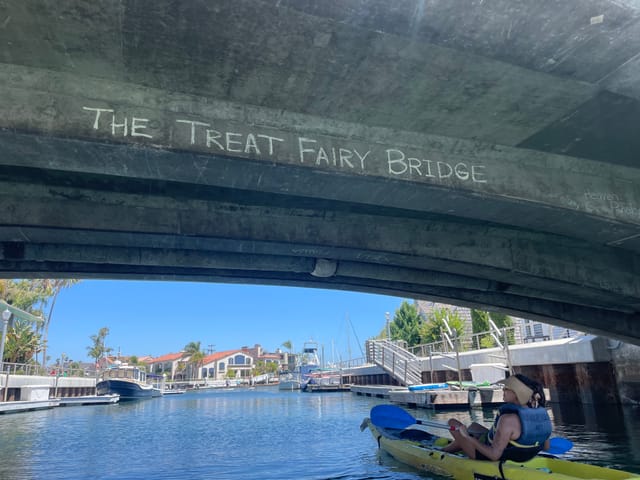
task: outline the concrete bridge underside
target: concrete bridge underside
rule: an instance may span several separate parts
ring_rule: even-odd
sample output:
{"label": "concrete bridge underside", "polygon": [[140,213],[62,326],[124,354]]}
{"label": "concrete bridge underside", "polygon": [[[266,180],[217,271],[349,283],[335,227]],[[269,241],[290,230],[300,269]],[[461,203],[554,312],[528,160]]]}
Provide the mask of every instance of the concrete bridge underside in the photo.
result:
{"label": "concrete bridge underside", "polygon": [[633,0],[538,1],[368,0],[229,0],[189,2],[6,0],[0,8],[0,276],[182,280],[290,285],[353,290],[429,299],[495,310],[640,343],[640,6]]}

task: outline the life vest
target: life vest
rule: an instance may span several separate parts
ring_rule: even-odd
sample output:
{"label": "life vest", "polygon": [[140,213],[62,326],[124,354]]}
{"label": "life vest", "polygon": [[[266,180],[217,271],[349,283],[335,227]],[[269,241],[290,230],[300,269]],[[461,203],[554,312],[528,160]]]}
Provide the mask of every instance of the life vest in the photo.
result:
{"label": "life vest", "polygon": [[510,440],[509,444],[505,449],[500,460],[510,460],[518,462],[523,462],[532,458],[536,455],[543,449],[544,443],[549,437],[552,431],[552,424],[545,408],[530,408],[512,404],[506,404],[499,408],[499,413],[495,420],[493,425],[489,431],[487,438],[489,443],[492,443],[499,418],[503,414],[510,414],[514,413],[518,415],[521,423],[521,436],[516,440]]}

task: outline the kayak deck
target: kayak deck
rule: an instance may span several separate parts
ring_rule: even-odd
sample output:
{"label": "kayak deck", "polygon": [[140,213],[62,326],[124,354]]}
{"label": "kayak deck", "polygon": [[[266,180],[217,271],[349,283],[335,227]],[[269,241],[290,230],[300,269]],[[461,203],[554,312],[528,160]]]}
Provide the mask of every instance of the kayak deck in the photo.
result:
{"label": "kayak deck", "polygon": [[588,480],[640,480],[640,474],[633,473],[559,459],[551,456],[539,455],[524,464],[508,461],[502,465],[502,476],[499,462],[473,460],[460,453],[453,454],[441,451],[441,447],[447,444],[448,440],[419,429],[409,428],[402,430],[378,427],[366,417],[360,429],[369,428],[379,447],[401,462],[412,466],[420,470],[451,476],[458,480],[492,480],[496,479],[515,480],[572,480],[577,479]]}

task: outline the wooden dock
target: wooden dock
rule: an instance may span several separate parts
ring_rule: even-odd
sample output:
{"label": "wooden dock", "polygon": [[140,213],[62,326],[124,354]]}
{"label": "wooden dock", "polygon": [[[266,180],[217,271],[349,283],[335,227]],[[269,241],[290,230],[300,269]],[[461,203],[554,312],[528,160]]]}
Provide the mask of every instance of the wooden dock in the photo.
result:
{"label": "wooden dock", "polygon": [[334,392],[346,392],[351,391],[351,386],[346,384],[329,384],[325,385],[319,384],[307,384],[306,388],[302,391],[311,393]]}
{"label": "wooden dock", "polygon": [[120,398],[120,394],[108,394],[106,395],[95,395],[71,397],[65,397],[54,399],[59,402],[59,406],[68,406],[91,405],[114,404],[119,402]]}
{"label": "wooden dock", "polygon": [[368,386],[352,385],[351,392],[360,395],[387,399],[391,402],[421,408],[428,408],[437,410],[478,408],[498,406],[504,403],[502,390],[489,387],[480,387],[461,390],[433,390],[411,391],[404,387],[376,386]]}
{"label": "wooden dock", "polygon": [[59,401],[51,399],[52,400],[32,400],[20,401],[0,402],[0,414],[18,413],[21,412],[49,409],[59,406]]}

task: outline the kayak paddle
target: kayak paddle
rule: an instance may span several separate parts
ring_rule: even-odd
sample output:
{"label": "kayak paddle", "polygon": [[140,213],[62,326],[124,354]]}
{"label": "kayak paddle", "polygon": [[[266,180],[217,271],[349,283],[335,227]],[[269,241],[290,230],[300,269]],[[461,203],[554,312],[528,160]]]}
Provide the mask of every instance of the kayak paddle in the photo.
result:
{"label": "kayak paddle", "polygon": [[[417,419],[403,409],[394,405],[378,405],[371,408],[370,417],[373,424],[380,427],[402,430],[414,424],[418,424],[438,428],[446,429],[452,432],[455,428],[447,424],[434,421]],[[564,454],[573,447],[573,443],[568,439],[561,437],[549,438],[550,443],[550,447],[543,452],[555,455]]]}

